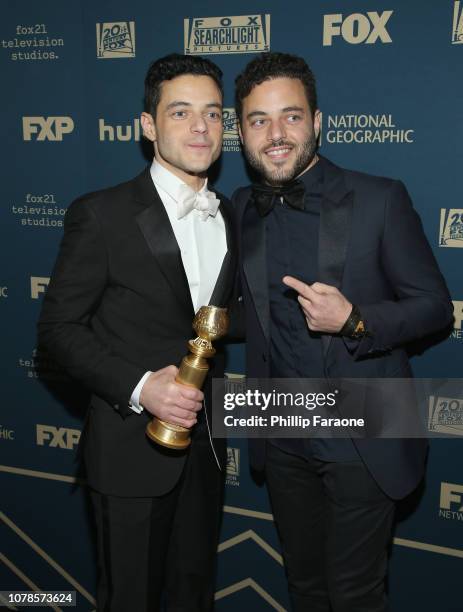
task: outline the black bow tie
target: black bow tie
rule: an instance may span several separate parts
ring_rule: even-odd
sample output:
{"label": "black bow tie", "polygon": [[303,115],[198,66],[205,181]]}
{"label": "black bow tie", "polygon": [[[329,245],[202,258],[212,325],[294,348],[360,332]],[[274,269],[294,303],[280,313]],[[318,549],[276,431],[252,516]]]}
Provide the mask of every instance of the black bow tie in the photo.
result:
{"label": "black bow tie", "polygon": [[281,198],[291,207],[300,210],[304,210],[304,204],[305,186],[303,182],[299,180],[294,180],[285,185],[276,187],[261,185],[253,185],[252,190],[252,198],[259,213],[263,218],[274,208],[275,204],[282,201]]}

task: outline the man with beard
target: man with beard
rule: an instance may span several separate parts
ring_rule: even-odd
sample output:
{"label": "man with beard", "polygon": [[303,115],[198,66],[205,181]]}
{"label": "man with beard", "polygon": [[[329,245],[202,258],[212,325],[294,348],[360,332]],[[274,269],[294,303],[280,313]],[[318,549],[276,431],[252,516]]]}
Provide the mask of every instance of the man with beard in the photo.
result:
{"label": "man with beard", "polygon": [[[176,383],[177,367],[185,354],[195,312],[204,304],[227,305],[235,277],[230,203],[207,184],[207,170],[220,155],[222,142],[222,73],[214,63],[201,57],[172,54],[152,63],[145,78],[145,110],[140,117],[144,135],[153,145],[154,161],[131,181],[78,198],[66,212],[64,235],[39,322],[39,341],[72,376],[93,393],[81,442],[97,527],[99,576],[97,598],[98,610],[116,612],[159,610],[164,590],[168,611],[204,612],[213,608],[215,564],[223,488],[224,440],[211,442],[209,402],[203,403],[203,391]],[[153,417],[192,429],[192,442],[187,451],[169,450],[150,441],[145,434],[146,426]],[[224,355],[219,350],[208,374],[223,377]],[[205,400],[209,397],[210,377],[204,387]]]}
{"label": "man with beard", "polygon": [[[236,80],[236,103],[240,134],[247,160],[262,182],[235,191],[240,254],[239,264],[247,334],[247,375],[251,378],[329,378],[410,377],[411,372],[404,346],[449,324],[453,316],[449,294],[406,190],[402,182],[344,170],[316,153],[320,122],[314,76],[302,58],[280,53],[267,53],[251,61]],[[256,470],[265,470],[271,502],[282,545],[293,608],[301,612],[383,612],[388,608],[384,586],[395,503],[415,489],[423,476],[426,451],[425,439],[303,439],[252,440],[250,445],[251,463]]]}

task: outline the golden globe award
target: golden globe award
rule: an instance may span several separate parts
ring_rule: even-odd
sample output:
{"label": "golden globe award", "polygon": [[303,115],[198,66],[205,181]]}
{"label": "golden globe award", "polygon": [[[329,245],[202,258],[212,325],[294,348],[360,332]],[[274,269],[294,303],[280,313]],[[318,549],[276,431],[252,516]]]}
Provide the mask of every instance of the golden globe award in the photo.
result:
{"label": "golden globe award", "polygon": [[[201,389],[209,369],[207,359],[213,356],[216,351],[212,345],[212,341],[222,337],[227,333],[229,322],[226,309],[209,305],[200,307],[194,319],[192,327],[198,335],[195,339],[189,340],[188,345],[190,351],[183,359],[175,380],[179,383]],[[190,443],[190,429],[164,421],[154,417],[146,429],[146,433],[151,440],[167,448],[179,450],[187,448]]]}

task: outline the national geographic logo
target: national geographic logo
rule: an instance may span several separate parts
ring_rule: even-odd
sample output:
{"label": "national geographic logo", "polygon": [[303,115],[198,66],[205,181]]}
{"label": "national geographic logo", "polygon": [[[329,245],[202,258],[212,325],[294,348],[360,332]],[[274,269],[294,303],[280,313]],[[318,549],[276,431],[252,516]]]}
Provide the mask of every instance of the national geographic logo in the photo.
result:
{"label": "national geographic logo", "polygon": [[226,484],[230,486],[239,486],[240,466],[240,449],[236,448],[228,447],[227,450],[226,480]]}
{"label": "national geographic logo", "polygon": [[131,58],[135,57],[135,23],[132,21],[124,21],[120,22],[112,22],[96,23],[97,57],[101,59],[114,58]]}
{"label": "national geographic logo", "polygon": [[444,482],[441,482],[440,502],[439,517],[450,520],[456,520],[463,521],[463,507],[462,503],[463,499],[463,485]]}
{"label": "national geographic logo", "polygon": [[40,277],[30,276],[31,290],[31,299],[39,299],[40,294],[45,292],[50,280],[50,277]]}
{"label": "national geographic logo", "polygon": [[212,17],[184,19],[184,54],[221,54],[244,53],[266,52],[270,50],[270,14]]}
{"label": "national geographic logo", "polygon": [[463,301],[459,301],[453,300],[454,313],[454,330],[451,337],[459,340],[463,340],[463,331],[462,327],[463,323]]}
{"label": "national geographic logo", "polygon": [[61,427],[55,427],[50,425],[36,424],[36,443],[40,446],[47,446],[51,448],[57,448],[71,450],[78,444],[81,434],[81,430]]}
{"label": "national geographic logo", "polygon": [[440,220],[439,243],[439,247],[446,247],[463,248],[463,209],[446,209],[442,208],[440,212]]}
{"label": "national geographic logo", "polygon": [[461,0],[456,0],[454,3],[453,21],[452,32],[452,44],[463,44],[463,6],[460,1]]}
{"label": "national geographic logo", "polygon": [[23,141],[29,141],[33,140],[38,141],[63,141],[63,135],[72,133],[74,129],[74,122],[72,118],[67,116],[59,117],[54,117],[30,116],[22,118],[23,136]]}
{"label": "national geographic logo", "polygon": [[351,114],[329,115],[324,114],[323,117],[324,126],[323,131],[323,136],[327,143],[334,144],[410,144],[414,142],[414,130],[398,127],[392,115],[390,114]]}
{"label": "national geographic logo", "polygon": [[223,146],[222,148],[224,152],[239,152],[241,149],[237,123],[237,116],[234,108],[224,108],[222,116],[223,124]]}
{"label": "national geographic logo", "polygon": [[1,425],[0,426],[0,441],[4,440],[9,441],[13,441],[15,438],[15,434],[14,430],[10,429],[7,428]]}
{"label": "national geographic logo", "polygon": [[0,299],[3,298],[8,298],[8,287],[6,286],[0,286]]}
{"label": "national geographic logo", "polygon": [[463,436],[463,399],[442,397],[430,396],[429,401],[428,424],[428,430],[432,432],[437,432],[459,436]]}
{"label": "national geographic logo", "polygon": [[346,43],[355,45],[359,44],[392,43],[392,40],[386,27],[386,25],[393,13],[393,10],[387,10],[380,13],[367,11],[366,15],[361,13],[355,13],[343,18],[343,14],[330,14],[324,15],[323,32],[323,46],[332,46],[334,37],[340,36]]}

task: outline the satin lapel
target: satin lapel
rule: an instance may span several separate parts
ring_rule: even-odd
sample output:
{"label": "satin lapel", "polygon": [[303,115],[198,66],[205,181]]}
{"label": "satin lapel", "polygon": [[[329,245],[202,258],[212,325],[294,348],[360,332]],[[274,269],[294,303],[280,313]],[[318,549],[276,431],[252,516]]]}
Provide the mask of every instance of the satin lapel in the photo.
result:
{"label": "satin lapel", "polygon": [[260,217],[254,205],[248,202],[242,221],[243,249],[243,266],[247,281],[261,326],[268,342],[269,339],[269,302],[267,276],[266,245],[265,218]]}
{"label": "satin lapel", "polygon": [[187,277],[183,265],[179,248],[165,208],[155,188],[148,171],[139,177],[136,194],[138,200],[150,205],[137,215],[136,220],[152,254],[155,258],[161,271],[175,294],[179,303],[189,317],[193,319],[194,311]]}
{"label": "satin lapel", "polygon": [[220,204],[219,209],[223,217],[226,231],[227,251],[222,264],[221,269],[214,288],[210,301],[210,305],[225,306],[230,298],[233,285],[236,266],[236,247],[230,211],[226,205]]}
{"label": "satin lapel", "polygon": [[[319,282],[334,286],[341,290],[344,268],[350,236],[350,232],[354,195],[353,191],[348,191],[344,180],[343,171],[324,159],[320,159],[324,166],[324,186],[320,217],[319,240]],[[326,356],[332,339],[332,335],[322,335],[324,354]]]}

